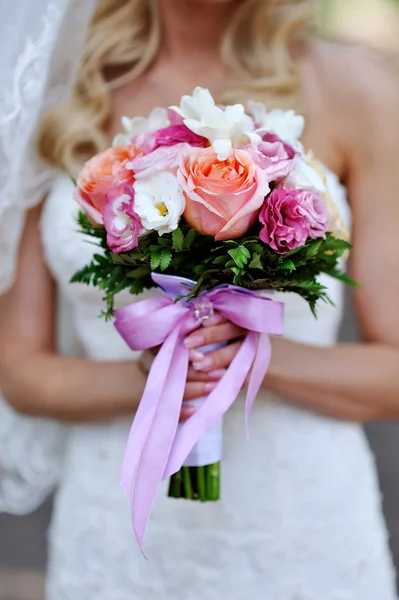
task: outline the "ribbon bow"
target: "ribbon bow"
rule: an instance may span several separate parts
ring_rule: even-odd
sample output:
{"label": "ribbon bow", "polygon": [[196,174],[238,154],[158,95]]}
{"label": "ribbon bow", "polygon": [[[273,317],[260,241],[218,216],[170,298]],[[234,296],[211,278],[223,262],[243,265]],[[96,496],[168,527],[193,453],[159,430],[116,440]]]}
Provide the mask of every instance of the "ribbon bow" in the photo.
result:
{"label": "ribbon bow", "polygon": [[[173,301],[177,296],[186,294],[195,282],[174,276],[153,274],[153,279],[167,294],[145,300],[115,311],[115,327],[132,350],[144,350],[163,344],[153,362],[144,392],[129,435],[122,468],[121,483],[132,511],[132,524],[139,545],[142,549],[146,529],[157,492],[162,481],[179,470],[193,447],[208,428],[220,419],[236,399],[250,371],[245,413],[246,420],[267,371],[271,354],[271,347],[268,334],[283,335],[283,304],[239,287],[223,285],[201,294],[197,302]],[[247,335],[226,373],[195,414],[177,430],[189,363],[189,353],[182,343],[186,335],[201,326],[201,311],[210,305],[227,319],[248,331]]]}

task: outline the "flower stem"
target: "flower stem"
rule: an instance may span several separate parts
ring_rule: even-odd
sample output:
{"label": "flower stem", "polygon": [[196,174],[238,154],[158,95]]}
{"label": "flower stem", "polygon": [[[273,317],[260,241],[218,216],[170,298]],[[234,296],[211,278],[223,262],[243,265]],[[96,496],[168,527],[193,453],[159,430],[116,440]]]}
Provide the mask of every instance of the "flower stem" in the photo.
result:
{"label": "flower stem", "polygon": [[220,499],[220,462],[212,464],[198,467],[183,467],[170,478],[168,497],[179,498],[183,498],[195,501],[198,500],[202,502],[215,501]]}
{"label": "flower stem", "polygon": [[207,465],[206,469],[207,477],[207,497],[208,501],[216,501],[220,499],[220,463],[214,463],[210,465]]}
{"label": "flower stem", "polygon": [[190,468],[188,467],[182,467],[181,471],[182,471],[183,478],[184,492],[184,497],[187,499],[192,499],[193,497],[193,491],[192,487],[191,478]]}
{"label": "flower stem", "polygon": [[181,491],[182,483],[182,472],[181,470],[176,473],[170,478],[169,491],[168,493],[169,497],[178,498],[180,498],[182,494],[182,489]]}
{"label": "flower stem", "polygon": [[202,467],[197,467],[197,484],[199,499],[201,502],[205,502],[207,499],[206,488],[206,484],[205,471],[206,467],[200,466]]}

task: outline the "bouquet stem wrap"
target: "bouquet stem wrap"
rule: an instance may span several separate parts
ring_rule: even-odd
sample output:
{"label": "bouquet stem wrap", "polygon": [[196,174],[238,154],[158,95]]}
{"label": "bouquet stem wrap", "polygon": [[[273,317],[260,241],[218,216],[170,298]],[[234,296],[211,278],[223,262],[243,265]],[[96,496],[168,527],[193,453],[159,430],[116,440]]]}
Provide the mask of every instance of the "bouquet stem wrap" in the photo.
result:
{"label": "bouquet stem wrap", "polygon": [[[142,550],[145,533],[153,505],[161,482],[179,470],[194,446],[208,428],[218,421],[236,399],[249,373],[245,413],[246,423],[252,406],[267,371],[271,354],[269,335],[282,335],[284,305],[243,288],[227,285],[222,285],[202,294],[196,300],[175,302],[174,297],[187,294],[194,282],[174,276],[153,274],[154,281],[165,291],[166,295],[145,300],[115,311],[115,327],[133,350],[142,350],[163,345],[154,360],[140,404],[129,435],[122,468],[121,483],[132,511],[132,524],[139,545]],[[207,304],[232,322],[249,331],[225,375],[194,415],[178,429],[178,423],[189,363],[189,352],[183,344],[186,335],[199,327],[202,323],[199,312]]]}
{"label": "bouquet stem wrap", "polygon": [[[197,443],[193,447],[184,462],[183,466],[193,467],[204,466],[219,462],[222,457],[222,418],[209,427],[204,433]],[[222,347],[224,343],[217,343],[198,349],[205,355]],[[207,399],[207,396],[188,401],[185,404],[195,406],[198,410]],[[185,425],[179,424],[178,430]]]}

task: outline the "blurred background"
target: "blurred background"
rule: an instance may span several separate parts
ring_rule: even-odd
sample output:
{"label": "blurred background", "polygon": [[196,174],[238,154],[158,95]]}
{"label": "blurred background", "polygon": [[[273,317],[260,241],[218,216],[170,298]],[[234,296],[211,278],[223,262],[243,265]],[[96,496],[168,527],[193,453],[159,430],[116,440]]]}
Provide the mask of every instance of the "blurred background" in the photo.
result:
{"label": "blurred background", "polygon": [[[35,513],[26,517],[12,517],[0,515],[0,600],[43,600],[43,585],[46,562],[46,534],[51,513],[51,501],[49,501]],[[399,0],[320,0],[320,23],[328,37],[338,36],[370,47],[381,53],[395,65],[399,67]],[[384,500],[384,508],[391,536],[391,544],[397,568],[399,572],[399,469],[397,465],[397,457],[399,453],[399,424],[379,423],[367,427],[367,433],[376,457]],[[357,330],[349,300],[341,333],[342,340],[349,341],[356,339]]]}

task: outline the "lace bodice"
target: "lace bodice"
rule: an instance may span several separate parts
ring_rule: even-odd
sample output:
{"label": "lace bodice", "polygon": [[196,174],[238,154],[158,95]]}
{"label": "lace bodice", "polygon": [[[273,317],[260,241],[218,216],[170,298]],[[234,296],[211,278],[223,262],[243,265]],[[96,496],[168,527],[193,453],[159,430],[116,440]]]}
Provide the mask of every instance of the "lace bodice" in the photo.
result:
{"label": "lace bodice", "polygon": [[[68,427],[41,420],[23,419],[8,408],[0,423],[1,460],[5,468],[0,479],[0,508],[20,513],[33,508],[56,485],[58,489],[50,538],[50,563],[47,600],[224,600],[321,600],[395,600],[393,568],[387,547],[387,536],[380,509],[380,498],[373,461],[361,429],[356,425],[334,421],[297,409],[263,392],[255,404],[251,420],[251,440],[246,443],[241,402],[237,401],[225,418],[225,441],[222,477],[222,502],[204,505],[167,499],[164,487],[158,495],[146,542],[147,562],[139,555],[131,529],[128,508],[117,481],[130,422],[126,421]],[[94,248],[78,235],[75,219],[77,208],[72,199],[73,185],[67,178],[60,178],[45,204],[41,228],[46,259],[64,299],[71,306],[67,330],[72,331],[79,351],[95,360],[121,360],[134,356],[110,324],[98,318],[101,307],[101,293],[94,288],[69,284],[70,275],[89,260]],[[316,321],[304,300],[292,294],[280,295],[286,305],[285,329],[287,337],[320,346],[335,343],[343,307],[343,291],[340,283],[324,278],[336,307],[322,304]],[[335,177],[330,175],[330,190],[348,224],[349,213],[344,190]],[[127,295],[120,295],[120,304],[132,301]]]}

